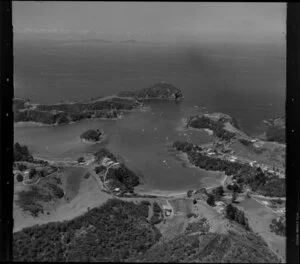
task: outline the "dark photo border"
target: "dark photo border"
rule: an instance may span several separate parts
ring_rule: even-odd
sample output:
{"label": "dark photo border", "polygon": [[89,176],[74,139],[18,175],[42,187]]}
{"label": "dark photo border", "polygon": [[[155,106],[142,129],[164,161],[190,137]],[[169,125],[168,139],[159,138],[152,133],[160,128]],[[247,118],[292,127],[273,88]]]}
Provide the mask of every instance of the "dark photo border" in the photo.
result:
{"label": "dark photo border", "polygon": [[[14,93],[13,80],[13,37],[12,14],[12,1],[8,0],[1,0],[0,3],[0,262],[5,261],[12,261],[12,256],[13,248],[12,244],[13,232],[13,206],[14,180],[12,176],[13,160],[13,110],[12,105]],[[287,138],[286,157],[286,223],[287,229],[286,234],[287,238],[286,243],[286,263],[299,263],[299,231],[300,187],[300,178],[296,160],[299,155],[299,142],[297,124],[300,119],[297,104],[299,104],[300,80],[300,3],[287,3],[287,65],[286,108],[286,134]]]}
{"label": "dark photo border", "polygon": [[12,260],[12,243],[13,221],[13,208],[14,178],[12,177],[13,159],[13,112],[12,108],[14,87],[13,86],[13,38],[12,15],[12,1],[1,1],[0,4],[0,262]]}
{"label": "dark photo border", "polygon": [[300,78],[300,9],[300,3],[287,3],[287,42],[286,46],[287,50],[287,57],[286,61],[287,65],[287,71],[286,80],[287,84],[286,89],[286,135],[287,139],[286,150],[286,230],[286,259],[287,263],[299,263],[299,228],[300,190],[300,179],[297,173],[297,158],[300,154],[296,152],[299,148],[299,140],[297,136],[297,122],[299,125],[299,114],[297,104],[299,105]]}

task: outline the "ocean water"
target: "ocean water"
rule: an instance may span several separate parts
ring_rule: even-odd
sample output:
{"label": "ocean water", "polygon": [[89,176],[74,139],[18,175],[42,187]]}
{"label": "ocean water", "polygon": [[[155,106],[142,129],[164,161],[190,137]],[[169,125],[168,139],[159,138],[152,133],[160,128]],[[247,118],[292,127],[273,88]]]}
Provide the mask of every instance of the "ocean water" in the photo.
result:
{"label": "ocean water", "polygon": [[179,130],[183,118],[201,111],[218,111],[226,113],[236,118],[244,129],[250,134],[256,134],[262,131],[262,120],[268,118],[284,114],[285,96],[285,47],[275,44],[224,44],[220,43],[180,45],[163,45],[144,43],[135,44],[90,42],[84,44],[48,41],[43,43],[15,42],[15,96],[30,98],[32,102],[55,103],[64,100],[86,100],[100,96],[110,95],[120,91],[144,88],[160,81],[171,83],[182,90],[185,98],[182,103],[152,101],[148,105],[148,110],[144,112],[135,112],[128,114],[121,120],[89,120],[74,124],[55,127],[15,127],[15,140],[27,145],[36,156],[54,159],[75,159],[84,154],[90,154],[96,151],[99,145],[88,145],[81,142],[78,136],[88,128],[102,128],[108,135],[106,146],[115,153],[123,157],[127,164],[143,178],[145,188],[164,190],[183,190],[214,183],[220,178],[220,174],[215,174],[184,167],[181,161],[170,151],[169,146],[173,140],[179,139],[202,143],[212,140],[205,133],[192,131],[185,133]]}

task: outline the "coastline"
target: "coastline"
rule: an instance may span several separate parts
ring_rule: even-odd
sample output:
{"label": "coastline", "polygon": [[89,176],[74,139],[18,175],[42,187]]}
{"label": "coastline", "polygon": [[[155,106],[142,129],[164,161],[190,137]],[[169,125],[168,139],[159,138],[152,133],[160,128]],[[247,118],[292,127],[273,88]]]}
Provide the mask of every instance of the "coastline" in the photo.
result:
{"label": "coastline", "polygon": [[177,131],[182,132],[191,131],[204,132],[208,134],[208,135],[213,137],[214,135],[213,131],[211,129],[205,128],[199,128],[189,127],[187,126],[188,122],[188,119],[186,118],[182,118],[180,122],[182,123],[176,128]]}
{"label": "coastline", "polygon": [[136,112],[140,111],[142,112],[146,112],[150,110],[152,108],[145,106],[140,106],[142,107],[138,107],[131,110],[122,110],[122,113],[119,114],[118,117],[111,118],[103,117],[96,117],[88,118],[76,121],[72,121],[67,123],[57,124],[59,123],[49,124],[39,122],[31,121],[22,121],[14,122],[14,127],[18,128],[27,127],[52,127],[62,125],[69,125],[82,122],[82,121],[91,120],[89,121],[106,120],[111,120],[113,121],[122,119],[124,117],[124,113]]}
{"label": "coastline", "polygon": [[[169,190],[171,191],[164,190],[145,188],[141,189],[139,186],[135,188],[138,195],[154,195],[158,197],[156,198],[175,198],[186,197],[186,196],[188,189],[185,191],[176,191]],[[201,188],[205,188],[208,190],[221,186],[225,186],[224,185],[229,178],[228,176],[223,173],[222,173],[222,177],[218,180],[216,180],[216,184],[210,184],[206,185],[205,182]],[[201,170],[201,172],[206,171],[190,163],[189,161],[186,153],[178,153],[180,154],[176,154],[186,165],[187,167],[192,168],[197,170]],[[216,171],[216,173],[221,173],[221,172]],[[206,172],[210,172],[212,171],[208,171]],[[215,172],[214,170],[213,173]]]}

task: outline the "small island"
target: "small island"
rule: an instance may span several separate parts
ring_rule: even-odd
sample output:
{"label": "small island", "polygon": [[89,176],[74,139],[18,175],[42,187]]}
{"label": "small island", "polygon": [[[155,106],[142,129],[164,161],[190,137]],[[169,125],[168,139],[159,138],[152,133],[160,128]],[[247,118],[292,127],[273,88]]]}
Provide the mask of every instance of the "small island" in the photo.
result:
{"label": "small island", "polygon": [[85,142],[90,142],[95,143],[100,142],[103,138],[104,133],[102,132],[98,129],[94,130],[91,129],[84,132],[84,133],[80,135],[80,138]]}

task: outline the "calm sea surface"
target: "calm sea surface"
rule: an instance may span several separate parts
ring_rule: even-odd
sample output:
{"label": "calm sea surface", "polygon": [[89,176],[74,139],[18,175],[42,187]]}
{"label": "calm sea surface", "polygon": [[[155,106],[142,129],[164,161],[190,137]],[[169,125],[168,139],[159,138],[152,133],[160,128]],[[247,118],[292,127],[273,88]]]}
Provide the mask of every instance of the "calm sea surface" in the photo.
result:
{"label": "calm sea surface", "polygon": [[144,188],[164,190],[182,190],[214,183],[221,175],[185,168],[169,149],[170,142],[177,139],[194,141],[201,143],[211,140],[205,133],[192,131],[186,134],[178,129],[182,123],[182,118],[200,111],[219,111],[234,116],[248,133],[256,134],[262,131],[261,120],[284,114],[285,96],[285,48],[274,44],[212,44],[175,45],[108,43],[90,42],[81,44],[62,42],[25,43],[15,42],[15,96],[30,98],[32,102],[55,103],[64,100],[86,100],[100,96],[110,95],[120,91],[144,88],[162,80],[171,83],[183,91],[185,98],[182,103],[152,101],[149,105],[147,111],[129,113],[120,120],[109,121],[97,120],[53,127],[15,127],[15,141],[26,144],[34,154],[41,157],[61,160],[76,159],[82,154],[90,154],[96,151],[99,145],[88,145],[81,142],[78,136],[88,128],[101,128],[108,134],[107,147],[124,158],[129,166],[144,178]]}

